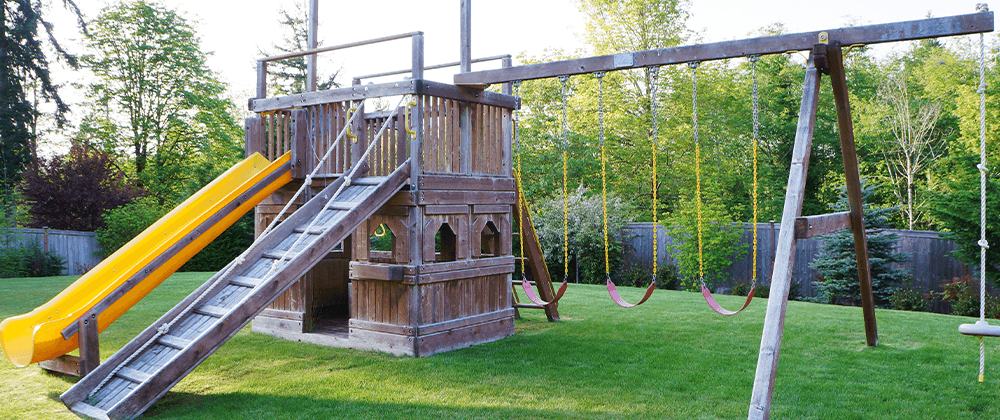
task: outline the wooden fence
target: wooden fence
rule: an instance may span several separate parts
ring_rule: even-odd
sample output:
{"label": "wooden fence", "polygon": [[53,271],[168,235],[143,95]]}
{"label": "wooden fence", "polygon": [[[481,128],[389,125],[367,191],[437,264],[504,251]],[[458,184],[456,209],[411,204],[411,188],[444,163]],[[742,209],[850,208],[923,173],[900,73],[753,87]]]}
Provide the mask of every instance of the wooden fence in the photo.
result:
{"label": "wooden fence", "polygon": [[[66,259],[66,266],[62,275],[79,275],[85,273],[102,261],[97,253],[99,246],[94,232],[87,232],[50,229],[17,228],[9,230],[11,239],[9,246],[38,244],[44,250],[56,253]],[[0,243],[0,247],[8,246],[8,243]]]}
{"label": "wooden fence", "polygon": [[[899,235],[898,250],[910,254],[909,262],[898,265],[911,273],[914,287],[920,287],[926,292],[938,290],[941,281],[966,274],[970,271],[965,265],[949,256],[956,247],[952,241],[940,238],[938,232],[926,231],[888,230]],[[810,297],[817,295],[813,285],[817,272],[809,267],[810,263],[822,253],[822,238],[798,239],[793,275],[793,281],[801,285],[800,294]],[[625,264],[651,267],[652,249],[652,223],[632,223],[623,230],[624,240]],[[758,228],[758,259],[756,267],[758,278],[769,284],[774,259],[775,245],[780,229],[779,223],[759,223]],[[733,262],[729,270],[728,281],[722,287],[730,287],[734,281],[749,282],[752,275],[752,256],[750,246],[752,242],[752,225],[745,223],[742,240],[748,247],[744,257]],[[667,246],[672,242],[663,226],[658,226],[658,253],[661,261],[675,262]]]}

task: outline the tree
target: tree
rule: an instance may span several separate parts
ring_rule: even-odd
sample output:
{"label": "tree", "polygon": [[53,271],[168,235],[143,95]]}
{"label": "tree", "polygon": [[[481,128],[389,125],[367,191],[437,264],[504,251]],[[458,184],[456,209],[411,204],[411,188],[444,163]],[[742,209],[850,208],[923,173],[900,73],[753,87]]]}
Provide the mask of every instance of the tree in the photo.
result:
{"label": "tree", "polygon": [[[39,37],[39,25],[46,30],[49,42],[60,58],[64,59],[72,66],[76,65],[75,57],[64,51],[52,34],[53,25],[43,19],[40,2],[28,0],[9,0],[4,2],[3,21],[0,27],[0,140],[0,162],[2,173],[0,187],[6,192],[17,183],[24,168],[30,163],[36,142],[33,128],[39,114],[37,96],[56,103],[55,113],[56,121],[60,126],[66,121],[65,116],[69,108],[59,95],[58,88],[52,81],[49,74],[49,63]],[[77,15],[81,28],[85,27],[78,6],[71,0],[63,0],[63,4]]]}
{"label": "tree", "polygon": [[702,207],[702,228],[700,233],[703,246],[699,250],[699,240],[697,202],[693,194],[682,200],[678,210],[673,213],[666,222],[668,233],[673,241],[667,245],[678,260],[678,268],[683,277],[682,284],[686,290],[696,290],[699,285],[699,276],[703,262],[705,283],[710,286],[718,282],[724,281],[727,274],[726,270],[732,265],[732,261],[743,257],[748,247],[741,240],[743,232],[742,226],[735,223],[719,194],[703,194]]}
{"label": "tree", "polygon": [[914,229],[915,222],[919,217],[919,203],[915,205],[915,182],[936,156],[940,140],[934,134],[934,128],[940,117],[942,108],[941,104],[937,102],[918,103],[910,92],[906,72],[893,72],[888,75],[878,90],[879,99],[886,108],[885,122],[892,134],[893,143],[884,145],[880,150],[890,182],[895,188],[893,192],[904,206],[902,210],[906,218],[908,229]]}
{"label": "tree", "polygon": [[[879,187],[862,184],[862,189],[863,206],[873,295],[875,306],[886,307],[897,286],[903,284],[910,278],[906,270],[892,267],[896,263],[902,263],[909,259],[909,254],[894,252],[899,239],[898,234],[884,231],[892,226],[889,217],[899,209],[895,207],[877,207],[869,201]],[[861,300],[853,233],[848,229],[836,233],[823,236],[822,254],[810,263],[810,267],[818,271],[822,277],[820,282],[814,283],[817,290],[817,299],[823,303],[833,303],[855,305],[860,304]],[[845,211],[850,209],[845,188],[841,188],[840,200],[831,208],[835,211]]]}
{"label": "tree", "polygon": [[[185,184],[195,176],[189,164],[211,154],[213,149],[221,145],[231,153],[239,149],[242,131],[235,119],[233,104],[222,97],[225,87],[206,66],[206,53],[200,50],[200,42],[189,22],[177,12],[152,2],[140,0],[105,8],[93,23],[87,42],[92,51],[83,61],[99,79],[88,87],[88,96],[92,110],[81,126],[81,136],[87,141],[93,141],[126,162],[125,169],[133,176],[137,186],[146,188],[162,202],[176,201],[185,194]],[[209,167],[208,172],[222,172],[216,167]]]}
{"label": "tree", "polygon": [[41,158],[30,166],[24,175],[24,196],[30,206],[29,213],[32,219],[29,226],[82,231],[93,231],[103,226],[102,216],[105,212],[130,202],[141,195],[141,191],[129,185],[125,176],[116,168],[112,159],[108,154],[87,149],[79,145],[74,145],[66,156],[56,156],[49,159]]}
{"label": "tree", "polygon": [[[268,90],[277,95],[288,95],[307,91],[308,66],[307,65],[308,57],[304,56],[269,62],[269,73]],[[279,22],[286,32],[282,37],[283,44],[272,44],[272,47],[280,53],[290,53],[308,50],[308,10],[303,0],[295,0],[293,10],[281,8]],[[317,77],[317,90],[325,90],[341,86],[335,81],[341,70],[337,68],[332,74],[324,75],[318,72]],[[260,51],[264,56],[272,55],[264,51]],[[322,41],[317,39],[317,46],[322,45]]]}

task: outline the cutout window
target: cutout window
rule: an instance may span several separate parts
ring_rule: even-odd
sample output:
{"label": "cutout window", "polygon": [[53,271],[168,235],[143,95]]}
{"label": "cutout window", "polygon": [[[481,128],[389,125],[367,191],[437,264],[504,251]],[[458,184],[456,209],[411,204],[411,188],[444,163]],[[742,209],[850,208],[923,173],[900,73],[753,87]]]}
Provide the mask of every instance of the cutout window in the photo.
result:
{"label": "cutout window", "polygon": [[480,254],[481,258],[488,258],[500,256],[500,233],[493,221],[488,221],[485,225],[481,233],[481,250]]}
{"label": "cutout window", "polygon": [[456,251],[457,238],[454,232],[447,223],[443,223],[435,236],[435,261],[438,262],[457,261]]}

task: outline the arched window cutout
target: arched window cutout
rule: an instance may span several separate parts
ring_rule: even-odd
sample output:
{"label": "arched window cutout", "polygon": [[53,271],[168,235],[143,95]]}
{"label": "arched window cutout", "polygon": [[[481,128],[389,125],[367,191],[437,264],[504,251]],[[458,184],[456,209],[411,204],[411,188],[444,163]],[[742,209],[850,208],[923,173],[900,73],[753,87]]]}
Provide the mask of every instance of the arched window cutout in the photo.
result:
{"label": "arched window cutout", "polygon": [[496,257],[500,256],[500,233],[493,221],[488,221],[485,225],[481,233],[481,247],[480,258],[486,258]]}
{"label": "arched window cutout", "polygon": [[435,261],[438,262],[457,261],[456,248],[457,238],[454,232],[447,223],[443,223],[435,235]]}
{"label": "arched window cutout", "polygon": [[392,252],[395,246],[396,237],[386,223],[381,223],[375,230],[371,232],[370,238],[369,258],[373,261],[392,260]]}

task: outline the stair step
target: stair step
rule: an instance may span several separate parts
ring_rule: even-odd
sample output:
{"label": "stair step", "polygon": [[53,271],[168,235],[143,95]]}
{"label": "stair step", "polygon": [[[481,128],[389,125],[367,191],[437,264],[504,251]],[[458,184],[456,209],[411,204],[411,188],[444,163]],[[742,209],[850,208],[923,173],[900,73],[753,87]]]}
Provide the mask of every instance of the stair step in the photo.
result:
{"label": "stair step", "polygon": [[[279,260],[286,256],[286,251],[269,251],[262,253],[262,257],[268,259]],[[297,252],[287,252],[287,256],[286,261],[293,259],[296,255],[300,254]]]}
{"label": "stair step", "polygon": [[85,416],[90,418],[97,419],[108,419],[107,413],[103,410],[97,408],[84,402],[77,402],[70,407],[71,411]]}
{"label": "stair step", "polygon": [[545,309],[545,307],[541,305],[524,303],[516,303],[512,306],[515,308],[524,309]]}
{"label": "stair step", "polygon": [[152,377],[148,374],[129,367],[122,367],[117,371],[116,375],[123,378],[139,384],[143,383],[147,381]]}
{"label": "stair step", "polygon": [[220,307],[209,305],[204,305],[195,309],[194,312],[200,314],[211,316],[217,318],[221,318],[227,314],[229,310]]}
{"label": "stair step", "polygon": [[236,276],[228,281],[229,283],[235,285],[244,287],[253,288],[257,286],[262,280],[255,278],[243,276]]}
{"label": "stair step", "polygon": [[341,211],[350,210],[354,208],[355,204],[347,202],[341,202],[336,201],[329,203],[326,207],[327,210],[336,210]]}
{"label": "stair step", "polygon": [[189,340],[170,335],[164,335],[159,337],[158,342],[162,344],[179,350],[185,348],[192,342]]}
{"label": "stair step", "polygon": [[325,232],[325,229],[321,227],[314,227],[311,229],[307,231],[305,227],[297,227],[293,229],[294,234],[295,233],[299,233],[300,234],[306,232],[311,235],[319,235]]}
{"label": "stair step", "polygon": [[353,185],[374,186],[382,184],[388,177],[366,177],[352,180],[351,184]]}

